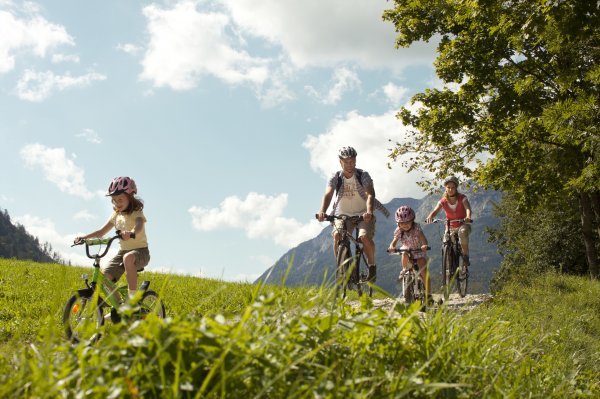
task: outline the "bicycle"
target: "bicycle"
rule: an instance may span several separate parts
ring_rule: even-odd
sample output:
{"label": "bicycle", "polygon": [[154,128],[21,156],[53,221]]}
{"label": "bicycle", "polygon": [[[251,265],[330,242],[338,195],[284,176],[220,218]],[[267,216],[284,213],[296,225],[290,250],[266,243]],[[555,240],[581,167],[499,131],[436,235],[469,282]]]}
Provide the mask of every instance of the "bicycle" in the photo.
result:
{"label": "bicycle", "polygon": [[451,230],[449,225],[453,222],[457,222],[466,223],[464,219],[433,219],[432,223],[445,223],[445,229],[442,241],[442,284],[446,299],[451,292],[452,282],[456,280],[457,289],[461,297],[465,297],[467,293],[469,273],[467,265],[464,264],[460,242],[458,235],[458,229]]}
{"label": "bicycle", "polygon": [[[409,263],[408,265],[408,269],[404,270],[401,278],[399,278],[402,284],[402,293],[406,304],[411,304],[416,301],[420,301],[423,306],[428,306],[428,293],[426,291],[426,285],[421,276],[417,259],[413,258],[413,253],[419,250],[407,249],[394,249],[393,251],[387,250],[390,255],[402,256],[403,254],[407,254]],[[427,250],[431,249],[428,245]]]}
{"label": "bicycle", "polygon": [[[368,281],[368,263],[365,256],[363,245],[358,239],[358,229],[356,229],[356,238],[348,231],[346,222],[348,221],[357,224],[363,220],[363,216],[331,215],[325,215],[325,219],[332,224],[333,228],[336,228],[334,222],[335,219],[343,220],[342,228],[338,231],[341,237],[337,248],[335,289],[336,297],[338,296],[338,291],[343,290],[342,298],[346,298],[347,289],[356,289],[360,297],[365,287],[370,298],[372,295],[372,286]],[[366,273],[360,271],[361,259],[367,269]],[[352,256],[351,245],[352,241],[355,245],[355,254]],[[317,219],[319,215],[314,215]]]}
{"label": "bicycle", "polygon": [[[125,302],[128,297],[128,285],[118,285],[107,278],[100,271],[100,259],[106,255],[113,241],[121,237],[118,229],[114,236],[109,238],[98,238],[86,239],[72,245],[73,246],[85,244],[87,257],[94,260],[92,277],[90,282],[87,274],[83,274],[82,278],[85,282],[86,288],[78,289],[67,301],[64,308],[62,320],[67,338],[75,344],[85,339],[94,342],[101,337],[100,331],[106,319],[114,323],[121,322],[122,316],[118,310]],[[159,318],[165,318],[165,308],[157,293],[149,289],[150,281],[144,279],[139,288],[142,297],[133,307],[132,318],[140,320],[151,314],[155,314]],[[96,254],[90,254],[90,246],[101,246]],[[102,245],[106,246],[102,252]]]}

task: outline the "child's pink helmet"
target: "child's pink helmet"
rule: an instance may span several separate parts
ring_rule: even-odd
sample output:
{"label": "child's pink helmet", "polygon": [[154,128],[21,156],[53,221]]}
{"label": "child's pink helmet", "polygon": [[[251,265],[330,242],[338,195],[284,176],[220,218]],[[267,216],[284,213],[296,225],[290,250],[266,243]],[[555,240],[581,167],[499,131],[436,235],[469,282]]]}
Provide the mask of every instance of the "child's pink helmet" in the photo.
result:
{"label": "child's pink helmet", "polygon": [[395,219],[397,223],[403,223],[407,222],[412,221],[415,219],[415,213],[414,211],[411,207],[407,206],[402,206],[397,209],[397,210],[395,214]]}
{"label": "child's pink helmet", "polygon": [[125,176],[120,176],[122,177],[117,177],[112,180],[107,191],[106,196],[110,196],[117,195],[124,193],[132,195],[137,193],[137,188],[134,180],[129,177]]}

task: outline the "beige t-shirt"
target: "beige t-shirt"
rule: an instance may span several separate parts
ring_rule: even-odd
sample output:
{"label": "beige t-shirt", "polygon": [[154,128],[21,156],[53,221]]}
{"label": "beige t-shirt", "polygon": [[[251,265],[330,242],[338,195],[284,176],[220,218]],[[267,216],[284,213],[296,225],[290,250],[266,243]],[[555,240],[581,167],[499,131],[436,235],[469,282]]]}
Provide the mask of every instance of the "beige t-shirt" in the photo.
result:
{"label": "beige t-shirt", "polygon": [[366,200],[360,196],[357,186],[358,184],[355,173],[351,178],[347,179],[344,175],[342,180],[343,190],[337,204],[335,215],[339,215],[358,216],[363,214],[367,211]]}
{"label": "beige t-shirt", "polygon": [[136,233],[136,238],[127,240],[119,240],[121,250],[129,250],[148,247],[147,239],[145,231],[145,225],[146,219],[142,210],[138,211],[134,211],[130,214],[115,211],[108,220],[114,225],[116,230],[127,231],[133,231],[136,219],[141,217],[144,222],[144,225],[142,225],[142,229]]}

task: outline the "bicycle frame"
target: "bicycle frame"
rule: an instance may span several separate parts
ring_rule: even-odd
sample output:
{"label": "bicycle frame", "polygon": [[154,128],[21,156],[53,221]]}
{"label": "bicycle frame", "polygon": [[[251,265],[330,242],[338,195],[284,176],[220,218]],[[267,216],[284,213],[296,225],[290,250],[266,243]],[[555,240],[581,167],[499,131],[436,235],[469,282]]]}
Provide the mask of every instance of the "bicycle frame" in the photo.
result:
{"label": "bicycle frame", "polygon": [[[94,259],[92,278],[88,284],[88,278],[87,274],[83,274],[82,276],[88,289],[78,290],[78,295],[83,296],[92,297],[93,293],[99,289],[100,299],[115,309],[119,307],[123,298],[127,298],[128,289],[127,285],[118,286],[116,282],[110,280],[100,271],[100,259],[106,255],[112,243],[116,239],[121,237],[118,234],[109,238],[83,240],[86,246],[86,254],[90,259]],[[94,254],[90,254],[90,246],[106,245],[105,250]],[[150,281],[142,281],[141,290],[147,289],[149,285]]]}
{"label": "bicycle frame", "polygon": [[[364,253],[364,244],[358,240],[358,229],[355,238],[352,233],[348,231],[346,221],[353,221],[357,223],[363,220],[362,216],[351,217],[346,215],[326,215],[325,220],[330,222],[340,235],[340,239],[337,245],[337,263],[339,263],[339,257],[342,256],[342,251],[346,251],[350,255],[344,262],[342,270],[340,270],[340,265],[336,264],[336,293],[341,284],[343,291],[343,296],[346,297],[346,288],[352,289],[354,285],[360,297],[362,294],[363,285],[368,285],[368,290],[369,296],[372,296],[372,288],[367,281],[368,273],[361,273],[360,268],[361,258],[364,265],[368,267],[368,263]],[[334,222],[335,218],[344,221],[341,228],[337,229]],[[351,248],[353,242],[355,247],[354,255],[352,255]],[[342,277],[338,276],[341,271]]]}
{"label": "bicycle frame", "polygon": [[463,297],[465,297],[468,283],[468,272],[462,261],[462,250],[460,240],[458,234],[458,229],[452,231],[451,226],[452,222],[466,223],[464,219],[434,219],[433,223],[444,223],[445,227],[444,234],[442,241],[442,283],[446,297],[450,293],[452,281],[457,278],[459,294]]}
{"label": "bicycle frame", "polygon": [[426,300],[428,293],[425,291],[427,286],[421,275],[421,271],[417,259],[413,257],[413,252],[419,251],[414,249],[394,249],[394,251],[388,251],[389,255],[403,256],[405,253],[408,257],[409,266],[402,278],[403,297],[408,305],[416,300],[420,301],[422,305],[426,305]]}

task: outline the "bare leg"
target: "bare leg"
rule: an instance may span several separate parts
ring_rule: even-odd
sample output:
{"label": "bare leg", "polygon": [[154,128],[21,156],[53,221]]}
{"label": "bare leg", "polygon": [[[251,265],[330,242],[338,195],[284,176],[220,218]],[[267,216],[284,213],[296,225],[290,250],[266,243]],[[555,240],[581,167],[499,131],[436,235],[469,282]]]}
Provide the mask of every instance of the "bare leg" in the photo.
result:
{"label": "bare leg", "polygon": [[135,263],[135,254],[130,252],[125,254],[123,258],[123,262],[125,270],[128,287],[129,291],[133,291],[137,289],[137,269]]}

